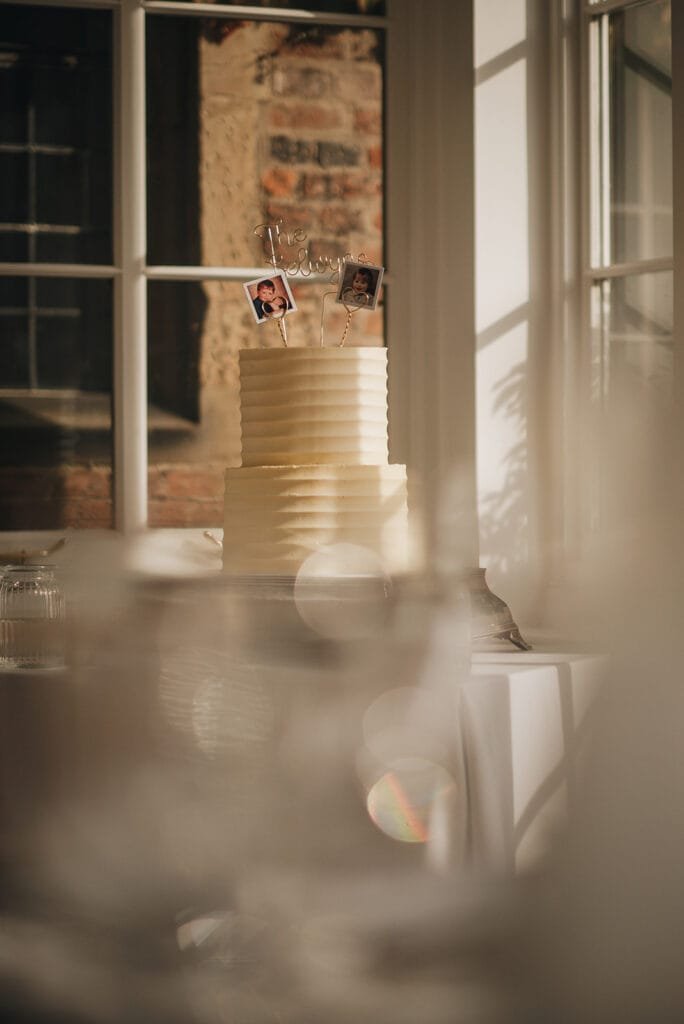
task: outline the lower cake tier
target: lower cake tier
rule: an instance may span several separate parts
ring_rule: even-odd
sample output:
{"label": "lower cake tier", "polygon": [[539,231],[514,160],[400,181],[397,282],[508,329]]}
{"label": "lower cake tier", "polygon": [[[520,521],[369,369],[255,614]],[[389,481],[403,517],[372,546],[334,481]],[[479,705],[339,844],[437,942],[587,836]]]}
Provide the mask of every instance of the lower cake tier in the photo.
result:
{"label": "lower cake tier", "polygon": [[225,473],[223,569],[230,572],[296,575],[305,558],[325,546],[342,543],[355,545],[374,553],[388,573],[402,572],[408,562],[408,529],[406,469],[402,464],[370,466],[346,465],[272,466],[229,468]]}

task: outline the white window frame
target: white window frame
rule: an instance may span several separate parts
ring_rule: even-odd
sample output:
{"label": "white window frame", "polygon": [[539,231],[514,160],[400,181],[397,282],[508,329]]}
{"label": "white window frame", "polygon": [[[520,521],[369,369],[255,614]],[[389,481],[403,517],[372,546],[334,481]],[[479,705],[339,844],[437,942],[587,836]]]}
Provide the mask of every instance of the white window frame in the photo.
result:
{"label": "white window frame", "polygon": [[[14,4],[111,10],[113,15],[113,239],[114,259],[111,265],[48,263],[1,263],[0,274],[16,276],[47,276],[77,278],[102,278],[114,281],[113,395],[114,411],[113,459],[114,463],[114,528],[124,534],[132,534],[148,526],[147,282],[153,280],[194,281],[219,280],[248,281],[261,274],[262,267],[151,266],[147,264],[146,207],[145,35],[147,14],[220,18],[320,24],[387,29],[387,17],[340,15],[246,5],[235,6],[155,0],[12,0]],[[307,283],[318,281],[317,275],[309,275]]]}
{"label": "white window frame", "polygon": [[[644,259],[617,263],[612,257],[610,242],[610,99],[608,33],[610,16],[641,4],[644,0],[582,0],[580,42],[582,89],[581,120],[582,149],[585,154],[582,179],[582,227],[581,231],[582,273],[581,317],[582,335],[586,340],[584,385],[586,395],[600,406],[606,396],[605,357],[602,339],[597,346],[593,339],[591,307],[593,291],[607,282],[635,276],[675,270],[675,252],[669,257]],[[584,531],[600,533],[605,527],[602,521],[598,479],[600,468],[595,461],[589,468],[587,519],[584,525]],[[675,0],[671,4],[673,20],[677,4]],[[676,207],[676,188],[673,188],[673,203]]]}
{"label": "white window frame", "polygon": [[[385,163],[387,334],[390,351],[389,390],[390,453],[393,461],[408,463],[418,521],[424,522],[429,559],[436,532],[442,482],[458,466],[460,491],[458,559],[470,566],[478,565],[475,459],[474,173],[473,114],[473,13],[471,0],[430,0],[430,18],[415,0],[389,0],[387,18],[309,14],[305,11],[167,2],[163,0],[13,0],[20,3],[112,9],[115,21],[115,263],[109,267],[0,265],[0,273],[107,277],[115,281],[114,405],[115,530],[132,535],[147,527],[146,285],[148,280],[249,279],[261,273],[261,268],[197,268],[147,267],[145,260],[145,131],[142,87],[144,83],[144,24],[146,12],[253,18],[383,27],[387,30]],[[447,294],[460,311],[457,319],[434,301],[434,293]]]}
{"label": "white window frame", "polygon": [[[678,324],[684,320],[684,288],[678,286],[677,268],[684,257],[684,223],[676,176],[684,166],[684,130],[678,143],[677,121],[684,115],[684,86],[678,83],[676,71],[676,29],[684,36],[684,12],[676,1],[672,4],[673,44],[673,200],[674,236],[672,257],[615,263],[609,251],[608,154],[608,94],[604,78],[602,92],[591,95],[592,63],[601,55],[592,51],[592,23],[641,0],[554,0],[550,25],[550,225],[552,241],[552,339],[554,358],[549,388],[560,398],[552,441],[554,469],[548,482],[551,493],[553,552],[551,574],[563,579],[568,566],[577,566],[594,548],[593,538],[607,525],[601,523],[596,413],[601,400],[591,396],[602,353],[594,350],[592,341],[591,298],[593,289],[606,281],[661,271],[674,271],[674,316],[676,345]],[[603,194],[601,229],[592,224],[592,194]],[[597,116],[604,120],[603,148],[596,149]],[[681,360],[675,360],[675,387],[682,391]]]}

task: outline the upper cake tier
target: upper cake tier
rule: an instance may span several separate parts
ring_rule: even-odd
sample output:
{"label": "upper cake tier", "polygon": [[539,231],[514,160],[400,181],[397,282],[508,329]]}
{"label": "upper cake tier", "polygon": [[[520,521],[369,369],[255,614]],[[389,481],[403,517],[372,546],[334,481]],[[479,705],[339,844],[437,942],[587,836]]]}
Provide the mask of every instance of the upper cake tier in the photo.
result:
{"label": "upper cake tier", "polygon": [[242,466],[315,465],[382,465],[388,462],[387,423],[387,351],[383,348],[289,348],[241,350],[239,354],[241,390]]}

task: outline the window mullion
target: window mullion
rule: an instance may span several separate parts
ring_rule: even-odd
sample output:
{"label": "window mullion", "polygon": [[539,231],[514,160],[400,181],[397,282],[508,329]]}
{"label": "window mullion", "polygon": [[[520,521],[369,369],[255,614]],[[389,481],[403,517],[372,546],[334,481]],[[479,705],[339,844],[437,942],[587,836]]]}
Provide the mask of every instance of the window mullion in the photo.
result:
{"label": "window mullion", "polygon": [[376,17],[366,14],[345,14],[333,12],[307,10],[305,2],[301,9],[251,4],[238,5],[222,3],[204,3],[193,0],[140,0],[148,12],[161,15],[223,18],[233,20],[269,21],[305,24],[330,25],[338,27],[373,29],[377,28],[384,29],[387,24],[387,18],[383,16]]}
{"label": "window mullion", "polygon": [[147,303],[145,269],[146,253],[146,144],[145,121],[145,12],[136,0],[123,0],[117,19],[114,96],[115,208],[115,263],[120,272],[115,279],[113,411],[114,415],[115,527],[127,535],[147,525]]}
{"label": "window mullion", "polygon": [[610,264],[612,257],[611,234],[611,130],[610,107],[610,32],[608,15],[601,17],[600,30],[600,114],[599,118],[600,130],[600,146],[601,150],[600,161],[600,248],[601,262],[604,266]]}

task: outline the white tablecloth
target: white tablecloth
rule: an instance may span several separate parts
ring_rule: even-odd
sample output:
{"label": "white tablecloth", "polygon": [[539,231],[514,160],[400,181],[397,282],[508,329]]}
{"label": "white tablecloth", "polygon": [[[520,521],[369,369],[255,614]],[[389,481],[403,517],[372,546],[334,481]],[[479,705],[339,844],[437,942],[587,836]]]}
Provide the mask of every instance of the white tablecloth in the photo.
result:
{"label": "white tablecloth", "polygon": [[467,778],[469,854],[476,866],[499,870],[522,869],[534,863],[555,832],[573,798],[582,746],[591,719],[587,714],[601,680],[605,660],[597,656],[534,651],[524,652],[513,650],[473,654],[470,677],[463,686],[461,708],[464,757]]}

